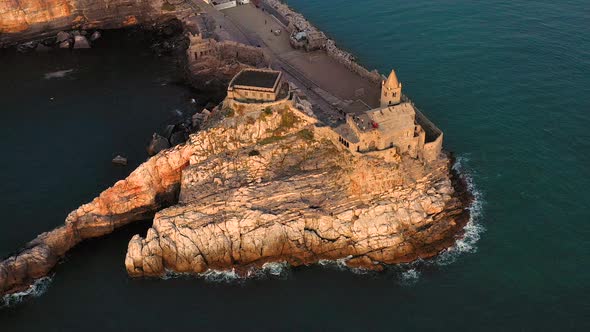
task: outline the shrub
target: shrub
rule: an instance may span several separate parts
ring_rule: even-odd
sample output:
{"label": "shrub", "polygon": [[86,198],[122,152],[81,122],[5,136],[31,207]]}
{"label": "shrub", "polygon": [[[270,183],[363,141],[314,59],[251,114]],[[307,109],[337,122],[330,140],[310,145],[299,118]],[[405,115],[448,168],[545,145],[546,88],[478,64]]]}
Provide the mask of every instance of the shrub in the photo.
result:
{"label": "shrub", "polygon": [[277,142],[285,138],[281,136],[271,136],[264,139],[259,142],[260,145],[265,145]]}
{"label": "shrub", "polygon": [[292,113],[292,112],[288,111],[283,113],[281,117],[280,128],[285,129],[292,129],[299,119]]}
{"label": "shrub", "polygon": [[269,116],[272,115],[273,112],[271,108],[270,107],[266,107],[260,114],[259,119],[263,121]]}
{"label": "shrub", "polygon": [[248,156],[252,157],[253,156],[259,156],[260,154],[261,153],[257,150],[251,150],[248,154]]}
{"label": "shrub", "polygon": [[226,109],[225,113],[226,117],[233,117],[235,115],[235,111],[233,109],[229,108],[227,109]]}
{"label": "shrub", "polygon": [[161,9],[164,11],[175,11],[176,9],[175,5],[168,3],[170,2],[165,1],[162,5]]}
{"label": "shrub", "polygon": [[314,138],[314,134],[311,130],[307,129],[303,129],[297,133],[297,136],[305,140],[312,141]]}

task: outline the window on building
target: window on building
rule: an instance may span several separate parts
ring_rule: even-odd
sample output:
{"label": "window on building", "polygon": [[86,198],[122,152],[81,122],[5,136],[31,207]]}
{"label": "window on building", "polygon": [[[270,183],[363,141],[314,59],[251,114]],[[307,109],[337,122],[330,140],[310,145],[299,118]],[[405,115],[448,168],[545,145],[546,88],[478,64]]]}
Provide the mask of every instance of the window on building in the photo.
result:
{"label": "window on building", "polygon": [[269,93],[267,93],[267,99],[271,100],[269,99],[271,99],[271,94]]}
{"label": "window on building", "polygon": [[392,97],[396,97],[396,92],[393,92],[392,95]]}
{"label": "window on building", "polygon": [[388,95],[388,94],[385,90],[384,95],[386,98]]}

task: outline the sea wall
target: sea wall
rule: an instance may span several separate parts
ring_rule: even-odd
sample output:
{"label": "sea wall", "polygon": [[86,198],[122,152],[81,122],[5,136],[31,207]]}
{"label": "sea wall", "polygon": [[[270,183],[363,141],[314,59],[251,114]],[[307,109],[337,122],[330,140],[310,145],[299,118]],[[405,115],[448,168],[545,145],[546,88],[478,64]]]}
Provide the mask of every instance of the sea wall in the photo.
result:
{"label": "sea wall", "polygon": [[[361,65],[357,63],[355,57],[350,53],[340,49],[336,45],[335,41],[331,39],[326,39],[325,44],[320,48],[325,50],[328,55],[347,67],[348,69],[364,78],[365,78],[376,84],[380,84],[382,80],[382,75],[376,70],[370,71]],[[285,4],[277,0],[263,0],[279,14],[282,16],[283,20],[287,20],[292,31],[292,33],[299,31],[307,31],[313,34],[324,33],[307,21],[303,15],[291,9]]]}

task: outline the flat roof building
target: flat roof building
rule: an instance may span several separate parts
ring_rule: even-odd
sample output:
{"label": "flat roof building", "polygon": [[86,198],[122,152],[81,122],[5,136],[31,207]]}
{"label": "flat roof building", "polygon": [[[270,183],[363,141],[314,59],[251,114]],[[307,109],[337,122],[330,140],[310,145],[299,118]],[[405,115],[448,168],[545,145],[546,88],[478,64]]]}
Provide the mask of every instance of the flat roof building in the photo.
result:
{"label": "flat roof building", "polygon": [[274,102],[287,96],[288,90],[288,84],[282,81],[282,72],[268,69],[244,69],[233,78],[228,87],[228,98],[241,102],[246,103]]}

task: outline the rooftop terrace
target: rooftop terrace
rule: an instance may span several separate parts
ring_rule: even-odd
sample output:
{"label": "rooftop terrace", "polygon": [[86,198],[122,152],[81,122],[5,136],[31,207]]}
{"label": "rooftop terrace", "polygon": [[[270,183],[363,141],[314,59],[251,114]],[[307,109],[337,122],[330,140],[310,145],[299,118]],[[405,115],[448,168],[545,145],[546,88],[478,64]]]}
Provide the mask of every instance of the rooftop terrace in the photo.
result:
{"label": "rooftop terrace", "polygon": [[247,69],[240,72],[232,81],[230,87],[238,86],[245,87],[255,87],[269,89],[273,89],[278,81],[280,77],[280,72],[276,71],[264,70],[251,70]]}

